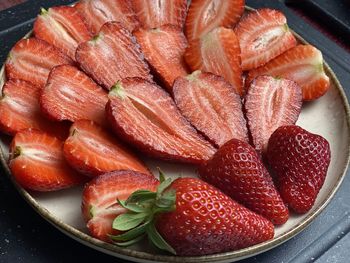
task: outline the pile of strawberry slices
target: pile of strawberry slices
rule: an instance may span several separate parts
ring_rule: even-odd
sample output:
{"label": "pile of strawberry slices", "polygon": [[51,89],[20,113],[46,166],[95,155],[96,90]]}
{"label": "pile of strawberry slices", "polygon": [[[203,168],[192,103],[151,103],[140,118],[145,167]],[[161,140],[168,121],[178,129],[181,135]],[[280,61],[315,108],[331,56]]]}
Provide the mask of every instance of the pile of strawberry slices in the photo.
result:
{"label": "pile of strawberry slices", "polygon": [[[41,10],[34,24],[33,36],[19,41],[12,49],[6,62],[6,78],[0,103],[0,130],[13,137],[10,149],[9,167],[15,180],[23,187],[32,191],[52,191],[85,184],[82,196],[82,213],[92,237],[121,246],[129,246],[147,237],[157,248],[182,256],[204,255],[237,250],[274,238],[274,225],[284,224],[292,213],[306,213],[311,209],[324,182],[330,161],[330,147],[326,139],[295,125],[301,111],[303,102],[317,99],[327,92],[331,83],[324,71],[322,53],[313,46],[299,44],[288,27],[286,18],[280,11],[267,8],[244,12],[244,0],[192,0],[188,7],[186,0],[82,0],[73,7],[61,6]],[[149,156],[155,159],[192,164],[197,167],[198,178],[179,178],[173,181],[163,175],[157,179],[139,156]]]}

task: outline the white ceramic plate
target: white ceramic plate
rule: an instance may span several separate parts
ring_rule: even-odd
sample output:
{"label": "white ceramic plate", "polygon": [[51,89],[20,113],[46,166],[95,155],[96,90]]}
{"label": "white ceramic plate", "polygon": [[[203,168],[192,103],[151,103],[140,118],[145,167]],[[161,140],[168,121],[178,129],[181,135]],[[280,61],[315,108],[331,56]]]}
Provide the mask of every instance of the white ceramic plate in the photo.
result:
{"label": "white ceramic plate", "polygon": [[[89,236],[81,215],[81,199],[82,187],[75,188],[51,193],[29,193],[14,182],[18,190],[29,204],[44,218],[60,230],[69,236],[86,245],[114,256],[139,262],[230,262],[252,256],[270,249],[279,245],[297,234],[310,224],[329,202],[340,185],[345,175],[349,160],[350,136],[349,105],[341,85],[330,68],[325,63],[325,70],[331,81],[331,88],[325,96],[313,102],[305,103],[297,124],[309,131],[322,135],[329,141],[331,148],[331,161],[326,180],[319,194],[313,209],[304,215],[291,215],[287,223],[282,226],[276,227],[274,239],[251,247],[235,251],[206,256],[194,257],[179,257],[166,255],[152,249],[146,243],[125,249],[100,241]],[[196,176],[194,167],[145,159],[146,162],[156,175],[156,167],[160,167],[170,177],[185,176]],[[7,165],[9,140],[7,136],[0,136],[1,160],[6,171],[11,176]],[[5,78],[3,67],[0,72],[0,87],[2,88]],[[304,42],[298,35],[299,41]]]}

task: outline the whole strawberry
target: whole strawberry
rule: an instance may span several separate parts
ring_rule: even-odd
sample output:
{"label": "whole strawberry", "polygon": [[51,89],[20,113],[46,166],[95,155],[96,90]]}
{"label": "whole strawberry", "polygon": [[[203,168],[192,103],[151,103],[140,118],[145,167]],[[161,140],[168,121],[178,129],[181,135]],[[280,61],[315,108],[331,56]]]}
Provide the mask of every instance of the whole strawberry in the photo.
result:
{"label": "whole strawberry", "polygon": [[298,213],[305,213],[311,209],[320,190],[325,180],[330,160],[330,146],[326,139],[318,135],[310,133],[298,126],[292,125],[288,126],[283,126],[277,129],[272,135],[269,140],[267,154],[268,160],[277,177],[278,183],[278,188],[281,195],[286,204],[293,210]]}
{"label": "whole strawberry", "polygon": [[120,203],[130,211],[115,218],[113,225],[114,229],[122,231],[129,230],[123,234],[111,237],[119,245],[129,245],[141,239],[146,235],[158,248],[163,249],[178,255],[187,256],[205,255],[238,249],[254,245],[273,238],[274,234],[274,228],[272,223],[237,203],[214,187],[199,179],[193,178],[180,178],[172,182],[168,179],[158,187],[157,193],[146,191],[138,191],[131,195],[126,201]]}
{"label": "whole strawberry", "polygon": [[271,177],[254,148],[247,143],[236,139],[232,139],[226,143],[216,152],[212,158],[199,167],[199,173],[202,179],[211,184],[217,187],[232,198],[245,206],[255,212],[262,215],[275,224],[283,224],[288,220],[289,214],[288,210],[275,187]]}

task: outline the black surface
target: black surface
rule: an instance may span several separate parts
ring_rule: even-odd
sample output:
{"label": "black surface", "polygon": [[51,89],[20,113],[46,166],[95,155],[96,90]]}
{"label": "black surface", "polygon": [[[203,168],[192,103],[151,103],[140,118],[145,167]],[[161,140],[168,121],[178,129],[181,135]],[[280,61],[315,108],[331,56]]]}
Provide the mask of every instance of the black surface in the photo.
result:
{"label": "black surface", "polygon": [[[29,205],[21,198],[7,177],[2,173],[0,177],[0,263],[25,262],[37,263],[50,262],[54,263],[83,261],[90,262],[126,262],[106,255],[84,246],[62,234],[33,211]],[[241,261],[245,263],[261,262],[266,263],[282,263],[291,262],[295,263],[312,262],[350,262],[350,190],[350,178],[349,173],[335,197],[323,213],[303,232],[282,245],[263,254]],[[325,58],[337,75],[343,85],[348,97],[350,96],[350,54],[321,34],[312,27],[305,23],[280,1],[272,0],[259,1],[247,0],[247,4],[256,8],[264,6],[278,8],[286,14],[290,27],[310,42],[322,50]],[[29,1],[12,9],[7,10],[0,13],[0,62],[3,62],[11,46],[27,32],[31,27],[33,19],[41,6],[47,7],[60,3],[68,3],[73,1]]]}

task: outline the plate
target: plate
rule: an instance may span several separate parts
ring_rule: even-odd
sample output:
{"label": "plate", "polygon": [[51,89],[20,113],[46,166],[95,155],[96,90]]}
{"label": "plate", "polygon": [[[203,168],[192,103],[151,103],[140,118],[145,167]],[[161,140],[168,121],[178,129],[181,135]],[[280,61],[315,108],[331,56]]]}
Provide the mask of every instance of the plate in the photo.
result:
{"label": "plate", "polygon": [[[350,111],[348,102],[343,89],[336,76],[326,62],[324,65],[326,74],[330,77],[331,85],[330,90],[321,98],[313,102],[305,102],[297,124],[309,131],[323,136],[329,141],[331,149],[331,161],[325,182],[312,209],[307,214],[301,215],[292,214],[286,224],[276,227],[274,239],[241,250],[205,256],[185,257],[169,256],[153,249],[146,242],[129,248],[121,248],[101,241],[91,237],[88,233],[81,215],[81,198],[82,186],[50,193],[36,193],[26,191],[13,180],[15,187],[27,202],[45,219],[62,232],[74,239],[92,248],[117,257],[138,262],[179,262],[183,263],[198,262],[231,262],[243,259],[261,253],[279,245],[296,235],[308,226],[321,212],[331,200],[345,176],[350,157]],[[156,175],[156,167],[160,167],[168,176],[175,178],[179,176],[196,176],[194,166],[174,164],[144,158],[144,160]],[[8,149],[10,141],[8,136],[0,135],[0,158],[4,169],[10,178],[12,178],[7,162],[8,158]],[[0,71],[0,84],[1,90],[5,81],[4,66]],[[295,34],[300,43],[306,43],[301,37]],[[246,10],[251,10],[248,6]]]}

